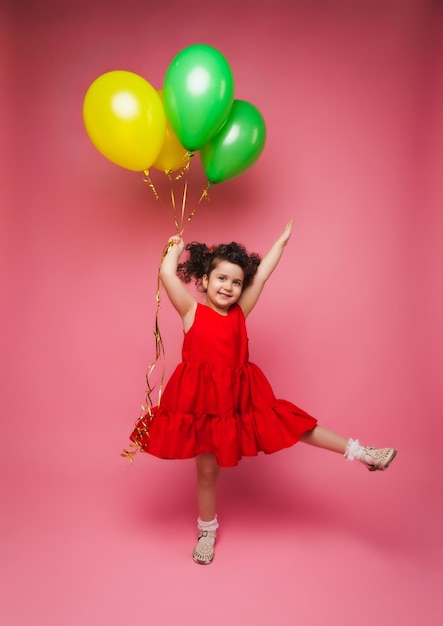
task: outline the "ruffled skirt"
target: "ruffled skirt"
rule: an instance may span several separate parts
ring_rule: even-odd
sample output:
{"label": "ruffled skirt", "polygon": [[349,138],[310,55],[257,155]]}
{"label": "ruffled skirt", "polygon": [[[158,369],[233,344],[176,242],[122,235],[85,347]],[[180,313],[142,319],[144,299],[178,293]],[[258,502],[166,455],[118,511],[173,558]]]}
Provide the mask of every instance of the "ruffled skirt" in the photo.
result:
{"label": "ruffled skirt", "polygon": [[152,409],[152,417],[144,417],[139,420],[130,438],[143,451],[164,459],[188,459],[203,453],[214,453],[219,467],[234,467],[243,456],[255,456],[260,452],[270,454],[294,445],[304,433],[313,429],[317,423],[316,419],[289,401],[276,399],[269,383],[260,368],[251,362],[239,368],[219,368],[206,364],[186,361],[180,364],[173,373],[164,391],[160,406]]}

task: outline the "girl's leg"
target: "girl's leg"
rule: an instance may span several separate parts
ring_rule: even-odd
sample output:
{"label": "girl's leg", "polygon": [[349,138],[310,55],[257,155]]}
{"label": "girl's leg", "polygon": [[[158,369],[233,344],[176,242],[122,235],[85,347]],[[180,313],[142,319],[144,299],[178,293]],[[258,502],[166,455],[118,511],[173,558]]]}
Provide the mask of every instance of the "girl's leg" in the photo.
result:
{"label": "girl's leg", "polygon": [[387,469],[392,461],[395,457],[397,452],[394,448],[389,448],[375,449],[371,447],[365,447],[361,445],[358,440],[347,439],[341,435],[322,426],[317,425],[314,429],[305,433],[299,440],[311,445],[342,454],[349,460],[357,459],[365,464],[370,471],[381,470]]}
{"label": "girl's leg", "polygon": [[206,453],[208,454],[202,454],[196,457],[197,481],[197,496],[199,516],[202,521],[210,521],[216,518],[216,490],[217,480],[220,472],[220,468],[217,463],[214,454]]}
{"label": "girl's leg", "polygon": [[199,515],[198,522],[198,540],[193,551],[193,557],[194,561],[200,564],[210,564],[214,557],[214,548],[218,523],[216,513],[216,487],[220,469],[213,454],[206,453],[196,457],[197,480],[197,495]]}
{"label": "girl's leg", "polygon": [[300,439],[300,441],[307,443],[311,445],[332,451],[343,454],[345,453],[349,440],[341,435],[322,426],[317,425],[314,429],[305,433]]}

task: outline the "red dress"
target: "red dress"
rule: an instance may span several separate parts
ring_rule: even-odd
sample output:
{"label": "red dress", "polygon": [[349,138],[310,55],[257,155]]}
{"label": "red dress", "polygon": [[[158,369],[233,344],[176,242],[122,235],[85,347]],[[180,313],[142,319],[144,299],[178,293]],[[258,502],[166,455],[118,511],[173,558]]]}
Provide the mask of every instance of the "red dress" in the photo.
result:
{"label": "red dress", "polygon": [[182,351],[182,361],[177,367],[165,387],[161,400],[161,406],[153,409],[153,418],[149,425],[149,434],[140,419],[130,437],[143,451],[164,459],[188,459],[202,453],[214,453],[220,466],[228,467],[237,465],[242,456],[255,456],[259,452],[272,453],[295,444],[305,432],[314,429],[317,420],[293,404],[285,400],[276,399],[269,383],[260,368],[248,360],[248,339],[243,311],[238,304],[231,307],[225,317],[206,305],[198,304],[193,325],[185,335]]}

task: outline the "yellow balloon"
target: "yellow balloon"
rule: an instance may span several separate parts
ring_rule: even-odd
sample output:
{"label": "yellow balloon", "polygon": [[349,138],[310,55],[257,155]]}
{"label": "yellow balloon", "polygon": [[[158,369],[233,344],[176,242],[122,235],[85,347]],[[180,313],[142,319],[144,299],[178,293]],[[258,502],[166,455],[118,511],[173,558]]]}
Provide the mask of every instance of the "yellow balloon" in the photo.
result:
{"label": "yellow balloon", "polygon": [[[153,167],[166,173],[183,168],[189,162],[189,153],[181,144],[166,117],[166,130],[164,142],[160,152],[157,158],[153,163]],[[163,102],[163,94],[161,90],[156,91]]]}
{"label": "yellow balloon", "polygon": [[96,148],[113,163],[133,171],[144,171],[152,165],[158,156],[163,145],[166,131],[166,118],[161,99],[155,89],[142,77],[131,72],[118,70],[106,73],[97,78],[88,89],[83,102],[83,116],[85,127],[89,137]]}

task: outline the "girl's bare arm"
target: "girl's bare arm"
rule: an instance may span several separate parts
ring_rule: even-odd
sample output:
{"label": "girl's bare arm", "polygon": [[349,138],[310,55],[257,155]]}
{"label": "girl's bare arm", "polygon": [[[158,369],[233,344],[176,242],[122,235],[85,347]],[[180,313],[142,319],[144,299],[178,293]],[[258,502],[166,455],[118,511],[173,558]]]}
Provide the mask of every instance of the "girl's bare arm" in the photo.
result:
{"label": "girl's bare arm", "polygon": [[286,226],[284,230],[265,255],[259,265],[253,281],[242,293],[238,302],[246,316],[252,311],[261,293],[266,282],[273,272],[279,263],[285,247],[291,235],[293,221],[291,220]]}
{"label": "girl's bare arm", "polygon": [[180,256],[184,249],[184,244],[182,239],[179,235],[169,238],[169,246],[160,267],[160,277],[170,301],[179,314],[183,321],[184,330],[187,331],[192,324],[194,318],[197,302],[186,289],[177,275],[177,269]]}

